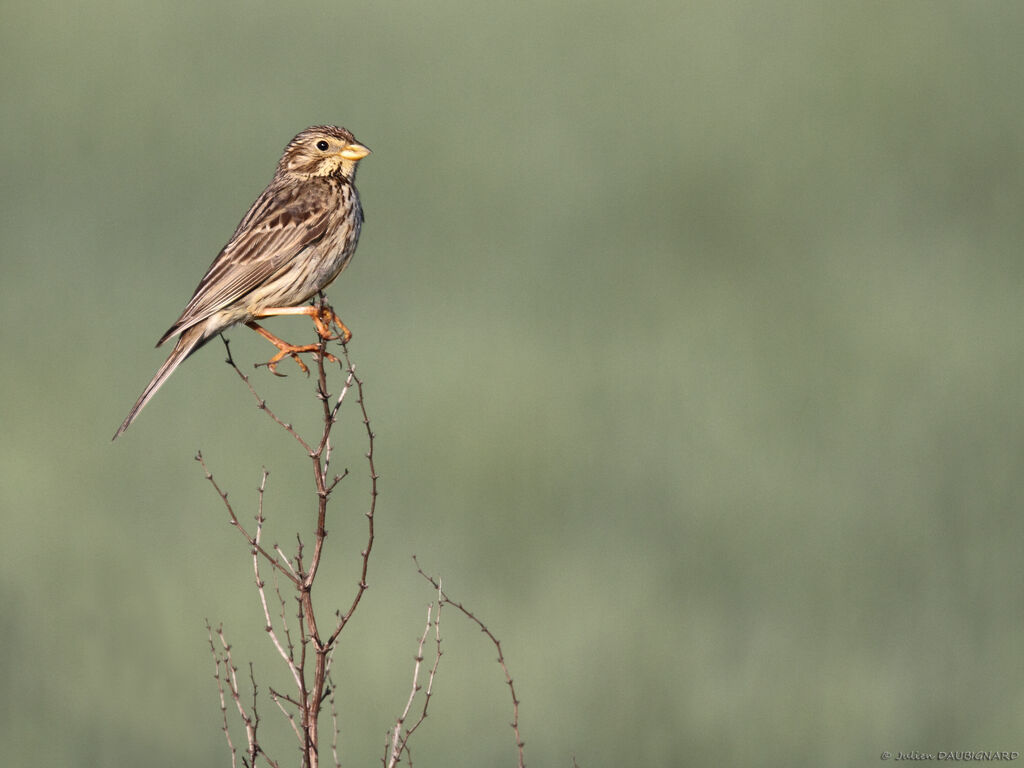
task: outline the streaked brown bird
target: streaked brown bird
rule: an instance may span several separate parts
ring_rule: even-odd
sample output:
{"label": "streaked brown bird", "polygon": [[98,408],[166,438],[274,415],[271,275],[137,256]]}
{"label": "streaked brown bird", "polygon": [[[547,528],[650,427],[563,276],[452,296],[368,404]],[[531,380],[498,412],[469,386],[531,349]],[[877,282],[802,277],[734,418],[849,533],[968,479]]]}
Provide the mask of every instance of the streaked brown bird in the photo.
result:
{"label": "streaked brown bird", "polygon": [[313,126],[299,133],[286,147],[271,182],[252,205],[199,284],[180,317],[160,339],[157,346],[175,336],[179,337],[170,355],[147,386],[112,439],[122,434],[172,373],[191,354],[221,331],[243,322],[272,342],[280,351],[267,363],[275,374],[277,362],[290,355],[305,369],[297,353],[315,350],[317,345],[294,346],[277,338],[256,323],[256,319],[279,315],[311,315],[321,337],[328,338],[332,321],[339,327],[344,342],[351,336],[332,310],[304,304],[329,285],[347,265],[356,248],[364,215],[354,183],[358,162],[371,153],[347,129],[331,126]]}

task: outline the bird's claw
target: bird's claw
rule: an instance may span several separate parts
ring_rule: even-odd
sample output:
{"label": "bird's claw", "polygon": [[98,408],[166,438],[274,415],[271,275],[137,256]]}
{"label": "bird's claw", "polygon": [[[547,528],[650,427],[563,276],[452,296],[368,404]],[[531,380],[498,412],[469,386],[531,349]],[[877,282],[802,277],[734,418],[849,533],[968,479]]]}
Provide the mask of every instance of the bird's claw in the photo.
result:
{"label": "bird's claw", "polygon": [[[351,332],[329,305],[324,304],[317,307],[315,312],[312,316],[317,333],[323,340],[328,341],[338,340],[344,345],[348,343],[352,336]],[[332,323],[338,330],[338,335],[334,334],[331,327]]]}
{"label": "bird's claw", "polygon": [[[255,367],[267,367],[272,374],[279,377],[284,377],[288,375],[278,372],[277,365],[286,357],[291,357],[305,375],[310,376],[310,370],[300,357],[301,353],[312,353],[314,359],[318,359],[320,352],[320,345],[309,345],[297,346],[287,345],[268,361],[256,364]],[[339,363],[338,358],[325,350],[324,358],[332,363]]]}
{"label": "bird's claw", "polygon": [[309,352],[317,352],[319,349],[319,345],[305,345],[301,346],[285,345],[279,349],[278,353],[267,362],[256,364],[256,368],[264,366],[268,368],[273,375],[280,377],[286,377],[286,374],[280,373],[277,369],[277,365],[286,357],[291,357],[296,363],[302,372],[308,376],[310,372],[308,366],[301,360],[300,353]]}

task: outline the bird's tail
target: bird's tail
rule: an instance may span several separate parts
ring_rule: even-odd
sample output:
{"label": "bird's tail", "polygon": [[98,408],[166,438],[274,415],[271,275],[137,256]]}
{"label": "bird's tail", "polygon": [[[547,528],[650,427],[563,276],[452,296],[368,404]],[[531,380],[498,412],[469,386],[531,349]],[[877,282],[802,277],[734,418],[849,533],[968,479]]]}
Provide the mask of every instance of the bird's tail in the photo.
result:
{"label": "bird's tail", "polygon": [[187,328],[180,336],[170,355],[157,372],[128,414],[124,421],[115,433],[112,440],[116,440],[133,422],[144,407],[181,363],[205,341],[203,325]]}

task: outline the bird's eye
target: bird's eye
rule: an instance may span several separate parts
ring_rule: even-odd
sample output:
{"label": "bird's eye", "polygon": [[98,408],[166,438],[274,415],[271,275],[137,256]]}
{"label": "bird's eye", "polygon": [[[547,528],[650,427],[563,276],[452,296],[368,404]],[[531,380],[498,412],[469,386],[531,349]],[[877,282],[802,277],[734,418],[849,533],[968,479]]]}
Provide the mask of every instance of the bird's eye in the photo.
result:
{"label": "bird's eye", "polygon": [[328,141],[323,140],[317,141],[316,147],[321,151],[326,151],[329,147]]}

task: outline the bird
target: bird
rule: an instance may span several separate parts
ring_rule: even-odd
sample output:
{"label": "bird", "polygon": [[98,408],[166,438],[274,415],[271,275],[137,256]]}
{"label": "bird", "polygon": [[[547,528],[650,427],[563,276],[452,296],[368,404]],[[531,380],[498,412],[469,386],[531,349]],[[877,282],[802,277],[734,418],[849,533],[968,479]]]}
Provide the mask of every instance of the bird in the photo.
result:
{"label": "bird", "polygon": [[131,425],[140,412],[182,362],[212,338],[236,324],[244,323],[273,343],[280,352],[266,364],[274,374],[277,362],[290,355],[306,370],[297,353],[314,351],[319,345],[296,346],[286,343],[255,323],[257,319],[280,315],[310,315],[321,338],[329,338],[331,322],[338,326],[344,343],[352,335],[328,306],[306,304],[335,280],[348,264],[355,252],[364,218],[360,199],[354,184],[358,163],[371,152],[349,131],[338,126],[318,125],[302,130],[287,144],[270,183],[254,202],[207,271],[177,321],[161,337],[156,347],[177,336],[174,347],[113,436],[114,441]]}

